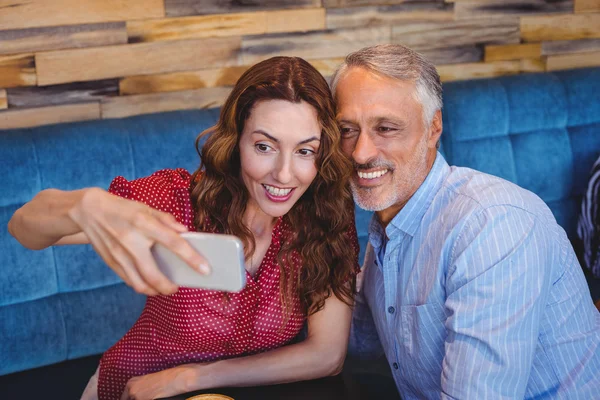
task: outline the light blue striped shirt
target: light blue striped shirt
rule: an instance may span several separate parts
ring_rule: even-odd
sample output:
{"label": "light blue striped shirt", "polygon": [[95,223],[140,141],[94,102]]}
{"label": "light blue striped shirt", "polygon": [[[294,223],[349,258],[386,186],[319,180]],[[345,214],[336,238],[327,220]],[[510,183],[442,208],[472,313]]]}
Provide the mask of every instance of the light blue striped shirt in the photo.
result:
{"label": "light blue striped shirt", "polygon": [[439,152],[432,169],[423,184],[384,230],[374,215],[369,230],[369,247],[366,251],[363,288],[356,301],[349,351],[356,356],[376,356],[378,351],[384,351],[402,399],[543,399],[547,398],[600,399],[600,315],[593,305],[585,279],[565,232],[556,222],[550,210],[537,196],[507,181],[466,168],[450,167]]}

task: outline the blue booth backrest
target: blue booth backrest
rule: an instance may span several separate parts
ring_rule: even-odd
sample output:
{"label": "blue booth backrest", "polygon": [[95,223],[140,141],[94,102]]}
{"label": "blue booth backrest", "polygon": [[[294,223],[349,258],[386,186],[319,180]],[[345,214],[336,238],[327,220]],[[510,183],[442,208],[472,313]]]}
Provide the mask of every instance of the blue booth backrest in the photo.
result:
{"label": "blue booth backrest", "polygon": [[[505,178],[535,192],[547,203],[569,235],[573,237],[580,199],[591,167],[600,150],[600,68],[444,84],[444,132],[442,136],[442,151],[451,165],[467,166]],[[144,298],[124,286],[116,275],[109,270],[89,246],[55,247],[40,251],[29,251],[20,246],[4,229],[0,229],[0,360],[0,375],[105,351],[132,325],[143,306]],[[145,176],[159,169],[182,167],[194,172],[200,162],[193,143],[198,133],[214,124],[218,117],[218,110],[194,110],[140,116],[122,119],[85,122],[0,132],[0,170],[5,178],[0,196],[0,226],[5,226],[15,210],[41,190],[50,187],[66,190],[92,186],[107,188],[112,178],[120,174],[129,180]],[[357,209],[357,224],[362,256],[367,239],[367,225],[371,214]]]}
{"label": "blue booth backrest", "polygon": [[559,223],[573,240],[582,194],[585,189],[591,168],[600,152],[600,68],[592,68],[553,73],[520,75],[486,80],[455,82],[444,85],[444,130],[442,141],[446,156],[450,164],[469,167],[507,179],[537,194],[549,205]]}
{"label": "blue booth backrest", "polygon": [[42,189],[51,187],[66,190],[94,186],[107,188],[112,178],[120,174],[128,179],[145,176],[159,169],[182,167],[192,172],[200,165],[194,144],[198,133],[215,123],[219,110],[195,110],[134,117],[130,118],[76,123],[0,132],[0,170],[5,178],[0,196],[0,246],[0,375],[70,359],[103,352],[128,330],[142,309],[145,299],[124,286],[118,276],[110,270],[89,246],[58,246],[39,251],[27,250],[8,234],[6,227],[12,213]]}

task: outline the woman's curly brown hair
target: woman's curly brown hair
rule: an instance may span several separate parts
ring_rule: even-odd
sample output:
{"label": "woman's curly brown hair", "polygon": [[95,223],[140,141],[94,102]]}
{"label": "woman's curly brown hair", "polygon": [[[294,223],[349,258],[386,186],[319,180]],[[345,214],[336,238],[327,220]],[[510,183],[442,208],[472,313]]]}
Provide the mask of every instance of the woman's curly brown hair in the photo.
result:
{"label": "woman's curly brown hair", "polygon": [[[325,301],[332,293],[350,306],[355,292],[354,270],[356,263],[355,255],[350,246],[349,227],[354,223],[352,197],[347,185],[352,165],[340,150],[340,134],[335,118],[334,103],[327,82],[317,70],[303,59],[294,57],[274,57],[254,65],[241,76],[222,108],[218,123],[197,137],[196,146],[202,161],[192,180],[191,196],[195,211],[195,226],[200,231],[210,230],[238,236],[244,244],[247,259],[253,254],[255,247],[254,237],[242,219],[250,196],[240,176],[239,140],[245,124],[256,102],[270,100],[285,100],[293,103],[306,102],[316,109],[322,130],[320,144],[316,158],[317,175],[307,190],[284,217],[294,230],[294,237],[282,245],[278,258],[281,273],[280,292],[285,315],[290,315],[290,297],[297,293],[304,311],[310,315],[322,309]],[[292,268],[285,268],[291,261],[294,250],[301,256],[302,266],[298,274],[291,275]],[[200,150],[201,137],[208,135],[206,143]]]}

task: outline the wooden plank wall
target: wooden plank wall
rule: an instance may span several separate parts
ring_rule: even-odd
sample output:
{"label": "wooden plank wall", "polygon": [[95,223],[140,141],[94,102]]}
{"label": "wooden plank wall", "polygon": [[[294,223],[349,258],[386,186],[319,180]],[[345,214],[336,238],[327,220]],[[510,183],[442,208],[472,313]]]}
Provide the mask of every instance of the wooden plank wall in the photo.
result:
{"label": "wooden plank wall", "polygon": [[0,0],[0,129],[100,118],[115,118],[160,111],[220,106],[234,83],[249,65],[276,55],[297,55],[307,59],[326,76],[330,76],[346,54],[365,46],[382,43],[402,43],[419,51],[436,63],[443,81],[470,79],[520,73],[600,66],[600,0],[256,0],[247,2],[212,0],[32,0],[24,2]]}

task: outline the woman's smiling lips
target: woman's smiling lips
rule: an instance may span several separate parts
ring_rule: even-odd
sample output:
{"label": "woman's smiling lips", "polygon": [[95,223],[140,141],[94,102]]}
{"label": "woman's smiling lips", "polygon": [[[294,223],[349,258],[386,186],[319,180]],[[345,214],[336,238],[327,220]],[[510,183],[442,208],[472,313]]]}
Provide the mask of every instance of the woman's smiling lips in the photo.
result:
{"label": "woman's smiling lips", "polygon": [[262,185],[265,190],[265,193],[268,199],[275,202],[285,202],[291,198],[295,188],[281,188],[274,186],[263,184]]}

